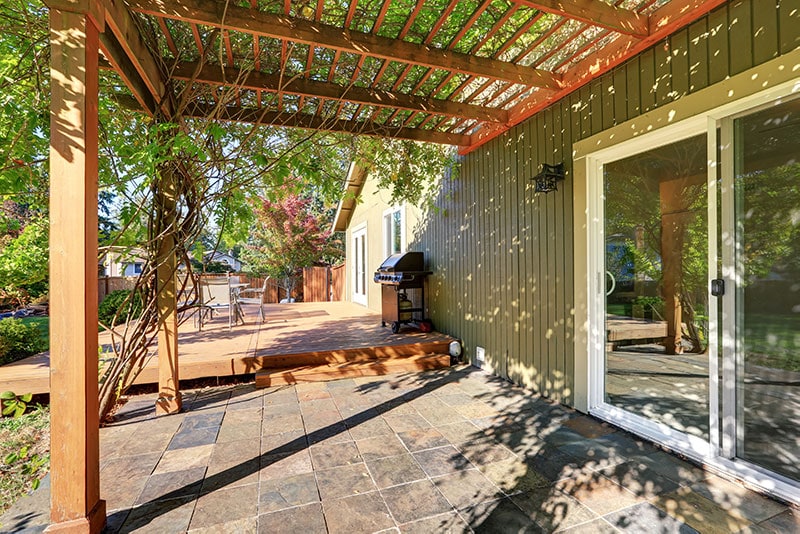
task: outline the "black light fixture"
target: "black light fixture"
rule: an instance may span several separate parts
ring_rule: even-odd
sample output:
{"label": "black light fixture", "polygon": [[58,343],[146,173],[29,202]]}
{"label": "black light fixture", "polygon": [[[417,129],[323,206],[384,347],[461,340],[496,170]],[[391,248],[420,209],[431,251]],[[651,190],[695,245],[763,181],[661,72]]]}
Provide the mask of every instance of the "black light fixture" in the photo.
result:
{"label": "black light fixture", "polygon": [[564,162],[554,165],[542,164],[542,170],[531,179],[535,182],[535,193],[546,193],[557,190],[557,182],[565,179],[565,173]]}

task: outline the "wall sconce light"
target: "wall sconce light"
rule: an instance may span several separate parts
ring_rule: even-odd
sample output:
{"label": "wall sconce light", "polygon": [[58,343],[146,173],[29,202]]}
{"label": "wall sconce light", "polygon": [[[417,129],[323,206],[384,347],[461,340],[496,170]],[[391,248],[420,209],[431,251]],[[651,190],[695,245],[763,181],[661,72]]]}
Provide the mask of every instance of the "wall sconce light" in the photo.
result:
{"label": "wall sconce light", "polygon": [[542,164],[542,170],[531,179],[535,182],[535,193],[546,193],[557,190],[557,182],[565,179],[565,173],[564,162],[554,165]]}

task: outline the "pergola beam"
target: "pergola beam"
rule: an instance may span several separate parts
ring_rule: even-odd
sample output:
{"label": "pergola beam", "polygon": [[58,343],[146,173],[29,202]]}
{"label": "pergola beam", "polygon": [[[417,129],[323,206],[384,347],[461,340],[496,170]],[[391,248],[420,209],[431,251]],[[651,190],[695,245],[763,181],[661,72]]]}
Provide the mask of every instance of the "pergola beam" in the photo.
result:
{"label": "pergola beam", "polygon": [[345,87],[336,84],[312,80],[301,77],[285,78],[279,75],[206,64],[201,66],[195,62],[180,62],[170,72],[172,78],[182,80],[221,86],[231,86],[253,90],[285,93],[376,106],[389,107],[417,112],[467,118],[490,122],[505,123],[508,119],[508,111],[498,108],[491,108],[439,99],[429,98],[354,86]]}
{"label": "pergola beam", "polygon": [[607,4],[599,0],[510,0],[514,3],[550,13],[577,20],[624,34],[639,38],[646,37],[649,33],[648,17],[631,11]]}
{"label": "pergola beam", "polygon": [[239,7],[214,0],[172,0],[168,3],[160,0],[129,0],[130,9],[153,17],[165,17],[190,23],[206,25],[226,30],[240,31],[254,35],[325,47],[335,50],[452,71],[554,90],[561,89],[560,77],[544,70],[513,64],[508,62],[445,50],[434,47],[336,27],[312,21]]}
{"label": "pergola beam", "polygon": [[157,111],[157,104],[150,90],[119,42],[112,32],[105,32],[100,35],[100,47],[104,55],[109,61],[108,65],[101,64],[101,68],[106,66],[116,71],[146,113],[151,116]]}
{"label": "pergola beam", "polygon": [[[122,0],[105,0],[103,4],[105,8],[105,21],[108,29],[110,28],[128,60],[149,92],[153,100],[165,113],[167,117],[171,117],[170,103],[166,93],[166,86],[158,63],[145,43],[133,18]],[[135,96],[140,99],[136,93],[140,88],[129,85]],[[103,37],[104,50],[109,37]],[[110,61],[114,62],[116,58],[108,57]]]}
{"label": "pergola beam", "polygon": [[384,125],[369,121],[355,121],[321,117],[308,114],[270,111],[260,109],[231,106],[218,106],[200,103],[192,103],[187,106],[183,116],[194,118],[258,124],[279,127],[287,127],[373,136],[428,142],[466,147],[470,144],[471,137],[467,135]]}

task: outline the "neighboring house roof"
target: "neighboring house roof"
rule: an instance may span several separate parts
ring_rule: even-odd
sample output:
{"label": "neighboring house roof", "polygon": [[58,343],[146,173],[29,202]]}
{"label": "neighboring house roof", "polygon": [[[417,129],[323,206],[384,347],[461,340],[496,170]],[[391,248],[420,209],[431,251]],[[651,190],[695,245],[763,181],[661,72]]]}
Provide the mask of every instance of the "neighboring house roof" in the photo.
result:
{"label": "neighboring house roof", "polygon": [[347,179],[345,185],[345,193],[342,199],[339,203],[333,224],[333,231],[344,231],[346,230],[360,194],[366,181],[367,171],[363,168],[352,162],[349,169]]}
{"label": "neighboring house roof", "polygon": [[237,262],[241,261],[229,254],[222,252],[217,251],[215,252],[208,252],[203,255],[207,258],[210,257],[215,260],[220,259],[225,259],[232,260]]}
{"label": "neighboring house roof", "polygon": [[130,246],[118,246],[103,246],[98,248],[99,258],[104,261],[108,258],[112,258],[117,262],[128,262],[136,260],[143,260],[147,258],[147,253],[142,249]]}

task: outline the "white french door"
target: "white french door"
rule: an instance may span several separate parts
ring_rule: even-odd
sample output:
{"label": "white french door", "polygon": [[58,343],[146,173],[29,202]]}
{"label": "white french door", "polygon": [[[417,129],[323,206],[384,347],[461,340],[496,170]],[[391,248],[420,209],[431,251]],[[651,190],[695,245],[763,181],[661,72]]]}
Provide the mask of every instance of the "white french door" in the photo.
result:
{"label": "white french door", "polygon": [[352,298],[353,302],[366,306],[367,304],[367,238],[366,227],[353,231],[352,237],[353,253],[352,286]]}

